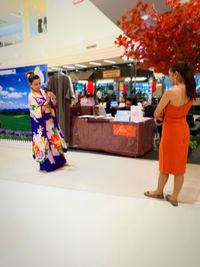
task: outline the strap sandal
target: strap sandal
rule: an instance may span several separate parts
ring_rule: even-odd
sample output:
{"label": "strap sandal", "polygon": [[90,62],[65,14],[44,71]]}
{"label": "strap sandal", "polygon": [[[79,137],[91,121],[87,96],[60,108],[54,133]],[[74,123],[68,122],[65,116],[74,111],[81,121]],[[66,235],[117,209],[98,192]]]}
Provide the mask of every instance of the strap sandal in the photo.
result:
{"label": "strap sandal", "polygon": [[163,193],[159,194],[153,194],[149,191],[145,191],[147,192],[144,192],[144,195],[151,198],[162,199],[164,199],[164,197]]}
{"label": "strap sandal", "polygon": [[171,202],[171,206],[172,205],[175,207],[179,206],[178,205],[178,201],[177,200],[175,201],[171,199],[171,195],[167,194],[169,195],[166,195],[166,199],[170,204]]}

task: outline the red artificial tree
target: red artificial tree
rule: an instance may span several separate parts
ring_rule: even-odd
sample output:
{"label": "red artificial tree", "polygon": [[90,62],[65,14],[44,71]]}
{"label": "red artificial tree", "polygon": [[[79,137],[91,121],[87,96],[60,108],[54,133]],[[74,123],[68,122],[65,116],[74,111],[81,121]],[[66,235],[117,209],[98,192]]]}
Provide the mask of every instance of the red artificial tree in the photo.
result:
{"label": "red artificial tree", "polygon": [[145,68],[154,67],[155,72],[160,72],[167,73],[170,66],[179,61],[189,62],[195,68],[196,72],[200,72],[200,0],[192,0],[183,3],[179,0],[167,0],[165,5],[169,6],[169,11],[160,14],[155,8],[154,4],[145,4],[138,0],[136,7],[130,10],[123,16],[120,19],[117,23],[119,27],[123,30],[123,34],[118,36],[115,42],[118,46],[123,46],[125,50],[124,55],[135,60],[140,67]]}

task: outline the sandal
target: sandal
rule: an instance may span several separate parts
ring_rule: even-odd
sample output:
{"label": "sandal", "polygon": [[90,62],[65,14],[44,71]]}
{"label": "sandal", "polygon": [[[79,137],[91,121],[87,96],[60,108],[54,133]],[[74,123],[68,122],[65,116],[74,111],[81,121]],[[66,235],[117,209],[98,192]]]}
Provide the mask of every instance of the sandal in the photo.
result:
{"label": "sandal", "polygon": [[164,199],[164,197],[163,193],[159,194],[152,194],[148,191],[147,191],[143,193],[145,194],[144,195],[148,197],[160,199]]}
{"label": "sandal", "polygon": [[170,205],[174,205],[172,206],[177,207],[178,205],[178,201],[176,200],[177,201],[171,200],[171,195],[167,194],[169,195],[166,195],[166,200],[172,204]]}

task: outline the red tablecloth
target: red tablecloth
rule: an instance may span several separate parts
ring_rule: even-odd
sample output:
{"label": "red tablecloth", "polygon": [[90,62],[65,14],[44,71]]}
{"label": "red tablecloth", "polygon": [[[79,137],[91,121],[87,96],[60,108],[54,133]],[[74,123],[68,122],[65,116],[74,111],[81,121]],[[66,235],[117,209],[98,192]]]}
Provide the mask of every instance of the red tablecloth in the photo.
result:
{"label": "red tablecloth", "polygon": [[143,156],[147,152],[153,150],[154,124],[154,119],[148,119],[143,122],[134,123],[132,122],[119,122],[111,121],[103,119],[87,119],[75,117],[73,121],[72,126],[72,135],[71,139],[72,141],[71,146],[82,149],[91,150],[102,151],[117,154],[128,156],[137,157]]}

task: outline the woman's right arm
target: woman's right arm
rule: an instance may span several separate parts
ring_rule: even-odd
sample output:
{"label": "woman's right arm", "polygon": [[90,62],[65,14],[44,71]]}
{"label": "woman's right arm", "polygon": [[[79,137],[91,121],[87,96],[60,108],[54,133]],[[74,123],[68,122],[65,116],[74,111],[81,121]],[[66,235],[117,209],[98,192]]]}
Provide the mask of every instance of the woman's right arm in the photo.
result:
{"label": "woman's right arm", "polygon": [[171,93],[171,92],[169,89],[167,92],[166,90],[162,97],[160,101],[155,110],[154,115],[155,119],[161,121],[163,121],[164,113],[164,109],[170,101]]}

